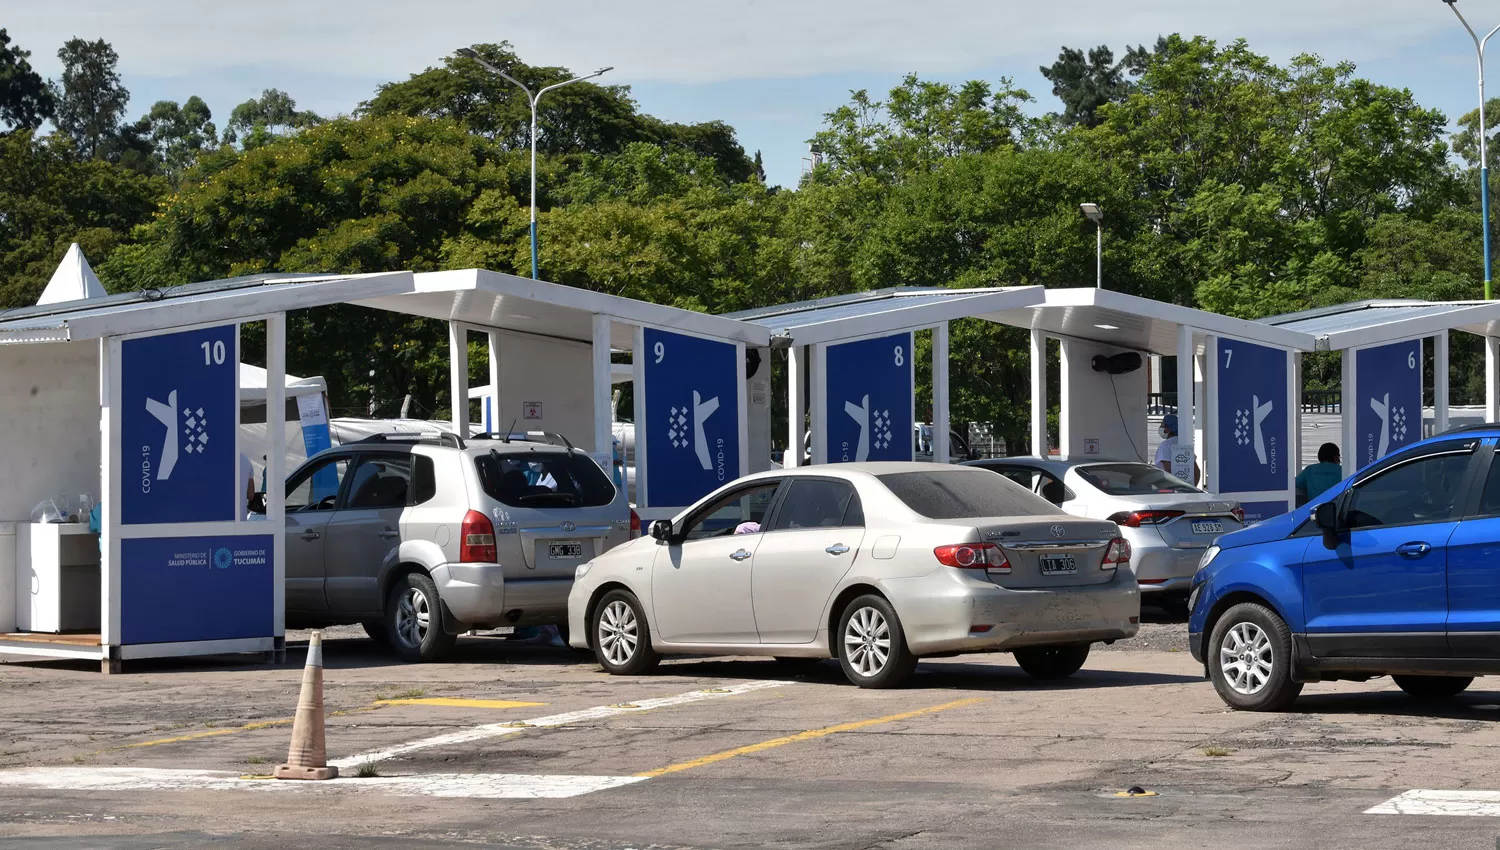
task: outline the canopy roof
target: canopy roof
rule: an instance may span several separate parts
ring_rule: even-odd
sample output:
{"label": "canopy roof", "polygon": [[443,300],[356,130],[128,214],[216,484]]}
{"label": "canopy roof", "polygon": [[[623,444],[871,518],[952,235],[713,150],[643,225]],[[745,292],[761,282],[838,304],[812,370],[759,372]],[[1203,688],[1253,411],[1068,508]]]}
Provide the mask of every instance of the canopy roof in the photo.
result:
{"label": "canopy roof", "polygon": [[[417,273],[414,292],[360,299],[357,304],[405,314],[459,322],[481,328],[500,329],[589,343],[593,340],[592,316],[599,313],[628,324],[680,332],[758,346],[768,345],[769,334],[758,328],[714,315],[480,269]],[[620,350],[633,349],[633,332],[630,327],[616,326],[611,347]]]}
{"label": "canopy roof", "polygon": [[834,342],[929,327],[949,321],[997,311],[1026,307],[1041,302],[1044,290],[1039,286],[955,289],[900,287],[787,304],[728,314],[724,317],[765,328],[772,335],[788,337],[797,345]]}
{"label": "canopy roof", "polygon": [[1405,299],[1366,300],[1261,319],[1264,324],[1305,334],[1314,337],[1316,350],[1335,351],[1401,341],[1429,336],[1450,330],[1460,330],[1477,335],[1490,336],[1500,335],[1500,301],[1435,302]]}
{"label": "canopy roof", "polygon": [[413,290],[413,275],[409,271],[359,275],[261,275],[204,282],[163,289],[151,289],[62,302],[0,312],[0,344],[62,342],[159,331],[202,324],[248,320],[274,313],[344,303],[372,295],[389,296]]}
{"label": "canopy roof", "polygon": [[1199,335],[1212,335],[1243,340],[1290,350],[1314,351],[1314,337],[1292,329],[1269,327],[1264,323],[1241,319],[1103,289],[1091,288],[1048,289],[1043,303],[1025,308],[1002,311],[981,316],[986,319],[1024,328],[1038,328],[1053,336],[1067,337],[1170,356],[1176,355],[1179,328],[1190,327]]}

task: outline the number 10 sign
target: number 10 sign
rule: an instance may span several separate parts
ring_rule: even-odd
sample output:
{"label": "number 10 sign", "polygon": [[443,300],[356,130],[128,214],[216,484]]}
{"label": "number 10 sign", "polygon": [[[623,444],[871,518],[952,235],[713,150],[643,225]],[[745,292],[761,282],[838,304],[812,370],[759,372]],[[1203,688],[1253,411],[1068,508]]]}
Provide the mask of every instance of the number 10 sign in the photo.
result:
{"label": "number 10 sign", "polygon": [[238,362],[236,324],[126,340],[122,343],[121,444],[116,461],[122,465],[121,521],[127,525],[235,521],[243,482],[237,487],[238,468],[236,459]]}

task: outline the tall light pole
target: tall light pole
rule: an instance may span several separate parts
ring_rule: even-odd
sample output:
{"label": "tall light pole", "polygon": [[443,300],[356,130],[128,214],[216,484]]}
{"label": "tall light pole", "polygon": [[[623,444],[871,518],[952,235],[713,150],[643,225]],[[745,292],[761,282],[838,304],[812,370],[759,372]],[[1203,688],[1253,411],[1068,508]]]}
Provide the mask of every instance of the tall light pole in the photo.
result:
{"label": "tall light pole", "polygon": [[1083,215],[1088,219],[1096,223],[1097,227],[1096,272],[1096,288],[1102,288],[1102,228],[1103,214],[1099,206],[1094,203],[1081,203],[1080,208]]}
{"label": "tall light pole", "polygon": [[538,262],[537,195],[537,105],[541,96],[551,90],[574,83],[600,76],[613,69],[613,65],[601,68],[594,72],[542,88],[534,94],[527,86],[505,72],[486,61],[470,48],[459,48],[456,53],[472,60],[491,72],[514,84],[525,92],[531,112],[530,134],[531,152],[530,215],[530,236],[532,279],[539,279]]}
{"label": "tall light pole", "polygon": [[1486,107],[1484,81],[1484,50],[1489,39],[1500,31],[1499,25],[1481,39],[1459,11],[1454,0],[1442,0],[1449,6],[1471,36],[1476,48],[1478,59],[1479,114],[1479,140],[1481,159],[1481,196],[1484,257],[1484,298],[1488,301],[1492,296],[1492,273],[1489,198],[1488,184]]}

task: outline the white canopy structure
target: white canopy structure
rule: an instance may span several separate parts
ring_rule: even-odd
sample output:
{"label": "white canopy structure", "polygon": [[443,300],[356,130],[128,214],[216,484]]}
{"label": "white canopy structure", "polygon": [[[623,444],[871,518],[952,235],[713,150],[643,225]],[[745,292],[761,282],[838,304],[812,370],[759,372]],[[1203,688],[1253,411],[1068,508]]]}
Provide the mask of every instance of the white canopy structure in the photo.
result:
{"label": "white canopy structure", "polygon": [[39,306],[87,299],[104,297],[106,292],[77,243],[73,243],[56,269],[38,302]]}

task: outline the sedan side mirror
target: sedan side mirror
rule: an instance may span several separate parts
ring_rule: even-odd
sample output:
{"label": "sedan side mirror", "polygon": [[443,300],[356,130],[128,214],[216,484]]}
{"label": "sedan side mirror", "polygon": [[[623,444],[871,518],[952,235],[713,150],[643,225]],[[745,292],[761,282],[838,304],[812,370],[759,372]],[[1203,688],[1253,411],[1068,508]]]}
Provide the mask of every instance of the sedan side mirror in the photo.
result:
{"label": "sedan side mirror", "polygon": [[650,526],[650,536],[656,540],[663,542],[668,542],[672,539],[673,527],[671,520],[655,520]]}
{"label": "sedan side mirror", "polygon": [[1339,532],[1339,514],[1337,502],[1325,502],[1316,508],[1314,514],[1314,522],[1326,532]]}

